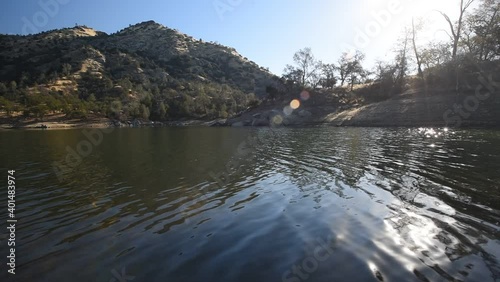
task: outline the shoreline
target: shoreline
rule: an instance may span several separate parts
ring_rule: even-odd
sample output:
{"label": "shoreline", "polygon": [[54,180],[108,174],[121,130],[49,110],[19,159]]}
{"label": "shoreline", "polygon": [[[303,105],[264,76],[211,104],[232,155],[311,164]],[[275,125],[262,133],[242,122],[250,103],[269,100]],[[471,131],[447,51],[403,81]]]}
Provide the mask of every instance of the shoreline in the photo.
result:
{"label": "shoreline", "polygon": [[134,128],[157,127],[182,127],[197,126],[210,127],[219,125],[225,123],[225,120],[212,120],[208,121],[202,120],[185,120],[161,122],[137,120],[124,122],[102,117],[85,120],[71,119],[58,116],[46,118],[46,121],[41,121],[29,119],[25,120],[17,120],[14,118],[6,118],[0,119],[0,131],[17,130],[57,130],[74,129],[97,128]]}
{"label": "shoreline", "polygon": [[[235,127],[228,124],[224,125],[218,125],[216,121],[182,121],[148,124],[137,126],[123,124],[117,127],[112,120],[108,122],[40,122],[27,125],[22,125],[14,126],[7,124],[0,124],[0,131],[31,130],[61,130],[101,128],[141,128],[196,127],[216,127],[239,128],[265,128],[271,126],[239,126]],[[371,122],[340,123],[328,121],[313,122],[298,124],[292,124],[285,126],[278,126],[282,128],[307,128],[322,127],[367,128],[447,128],[446,124],[436,122],[436,123],[407,124],[403,123],[399,124],[393,123],[390,124]],[[454,126],[448,127],[459,129],[483,129],[500,130],[500,123],[487,123],[479,122],[477,123],[467,123],[458,127]],[[46,128],[42,127],[44,124]]]}
{"label": "shoreline", "polygon": [[226,119],[204,120],[185,119],[173,121],[160,122],[137,119],[126,121],[122,121],[94,115],[85,119],[70,119],[59,113],[47,116],[42,120],[31,118],[23,118],[19,115],[12,117],[0,116],[0,130],[11,130],[15,129],[28,130],[56,130],[87,128],[106,128],[185,127],[195,126],[204,127],[330,127],[372,127],[389,128],[402,127],[406,128],[435,127],[464,128],[500,129],[500,93],[496,91],[486,103],[482,103],[475,109],[468,112],[466,116],[456,110],[469,96],[444,95],[428,96],[416,96],[408,95],[395,97],[384,101],[350,107],[342,107],[317,103],[305,103],[300,108],[287,115],[282,110],[287,101],[283,103],[277,102],[251,109],[235,117]]}
{"label": "shoreline", "polygon": [[0,130],[14,130],[19,129],[23,130],[62,129],[93,128],[104,128],[112,126],[112,121],[106,118],[97,117],[93,117],[86,120],[65,118],[62,114],[55,114],[46,117],[42,120],[30,118],[10,117],[10,118],[3,116],[0,120]]}
{"label": "shoreline", "polygon": [[74,124],[75,123],[57,122],[40,122],[35,124],[15,126],[6,124],[0,124],[0,130],[4,131],[15,130],[57,130],[87,128],[107,128],[112,126],[106,123],[85,123],[85,122]]}

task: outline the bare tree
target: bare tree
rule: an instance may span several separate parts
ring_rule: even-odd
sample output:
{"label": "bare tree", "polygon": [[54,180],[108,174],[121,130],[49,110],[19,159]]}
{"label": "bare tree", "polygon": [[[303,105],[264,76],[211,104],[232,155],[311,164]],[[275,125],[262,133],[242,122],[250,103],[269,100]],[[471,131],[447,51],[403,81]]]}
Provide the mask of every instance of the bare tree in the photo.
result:
{"label": "bare tree", "polygon": [[300,50],[295,53],[293,59],[296,66],[287,65],[284,71],[284,77],[293,80],[301,86],[306,87],[304,86],[316,87],[319,82],[319,71],[321,64],[320,62],[316,61],[312,53],[311,48],[305,48]]}
{"label": "bare tree", "polygon": [[302,72],[302,77],[300,83],[301,85],[305,85],[306,81],[309,76],[315,60],[311,50],[311,48],[305,48],[301,50],[300,50],[294,54],[293,60],[298,66],[298,67]]}
{"label": "bare tree", "polygon": [[420,21],[416,27],[415,22],[413,18],[412,19],[412,43],[418,70],[418,74],[419,76],[425,84],[425,80],[424,75],[422,69],[422,63],[419,52],[418,52],[416,40],[417,35],[417,31],[421,29],[422,28],[422,24]]}
{"label": "bare tree", "polygon": [[409,62],[408,50],[410,42],[411,33],[409,29],[405,27],[403,34],[400,40],[400,44],[397,46],[396,53],[395,63],[396,75],[396,83],[399,87],[403,87],[407,72],[408,72],[408,60]]}
{"label": "bare tree", "polygon": [[450,18],[447,14],[441,11],[439,11],[439,12],[449,24],[451,35],[449,34],[452,41],[453,46],[452,57],[454,59],[456,58],[458,49],[458,45],[460,40],[463,27],[464,16],[466,11],[471,5],[475,0],[460,0],[460,12],[458,21],[454,24]]}

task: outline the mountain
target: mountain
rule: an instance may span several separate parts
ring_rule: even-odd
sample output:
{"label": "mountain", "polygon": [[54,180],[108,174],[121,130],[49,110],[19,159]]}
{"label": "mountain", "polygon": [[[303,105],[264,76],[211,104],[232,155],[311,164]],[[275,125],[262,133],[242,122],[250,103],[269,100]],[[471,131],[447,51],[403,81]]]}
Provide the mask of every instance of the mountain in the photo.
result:
{"label": "mountain", "polygon": [[279,78],[238,53],[235,49],[212,42],[205,42],[166,27],[153,21],[149,21],[130,26],[112,35],[84,26],[54,30],[28,36],[0,35],[0,107],[10,113],[22,111],[24,115],[41,117],[50,112],[62,112],[67,115],[84,117],[91,113],[122,119],[138,118],[165,119],[193,118],[204,119],[224,118],[237,114],[250,106],[258,104],[258,100],[266,96],[266,89],[281,82]]}

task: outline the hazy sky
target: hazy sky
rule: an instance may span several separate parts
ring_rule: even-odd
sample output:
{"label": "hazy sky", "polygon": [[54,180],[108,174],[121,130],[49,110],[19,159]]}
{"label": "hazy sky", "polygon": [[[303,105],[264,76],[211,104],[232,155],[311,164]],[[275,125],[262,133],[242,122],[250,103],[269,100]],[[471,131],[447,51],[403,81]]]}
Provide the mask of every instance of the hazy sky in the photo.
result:
{"label": "hazy sky", "polygon": [[294,52],[305,47],[311,47],[315,57],[326,62],[335,62],[342,52],[351,49],[358,49],[367,54],[367,64],[371,65],[377,59],[388,60],[393,58],[392,49],[404,26],[410,24],[412,16],[425,19],[427,29],[426,33],[420,35],[421,41],[437,38],[445,38],[446,34],[439,29],[447,28],[445,21],[434,10],[438,9],[449,13],[453,19],[457,14],[459,0],[265,0],[145,0],[141,1],[123,0],[12,0],[4,1],[0,13],[0,33],[21,34],[38,32],[58,28],[85,25],[111,34],[131,24],[151,20],[206,41],[214,41],[236,48],[238,52],[280,76],[286,64],[291,63]]}

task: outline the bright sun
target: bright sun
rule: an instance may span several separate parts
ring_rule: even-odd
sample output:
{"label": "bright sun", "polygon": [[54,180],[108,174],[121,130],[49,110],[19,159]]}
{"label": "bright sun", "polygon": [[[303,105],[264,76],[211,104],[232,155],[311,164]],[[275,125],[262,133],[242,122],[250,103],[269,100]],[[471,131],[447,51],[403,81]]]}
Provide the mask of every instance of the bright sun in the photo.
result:
{"label": "bright sun", "polygon": [[[357,21],[357,30],[361,30],[368,34],[367,30],[370,26],[370,22],[376,22],[382,28],[376,35],[369,38],[370,45],[352,49],[349,50],[359,49],[369,53],[375,54],[380,58],[393,56],[392,52],[387,50],[392,50],[395,43],[399,42],[405,27],[411,28],[413,18],[417,24],[420,21],[423,25],[417,36],[417,41],[419,45],[425,45],[429,42],[436,42],[449,40],[450,27],[439,12],[440,11],[446,13],[454,22],[458,17],[460,6],[460,0],[371,0],[369,1],[361,1],[358,6]],[[469,11],[472,11],[478,4],[469,7]],[[389,15],[389,19],[387,21],[387,15]]]}

